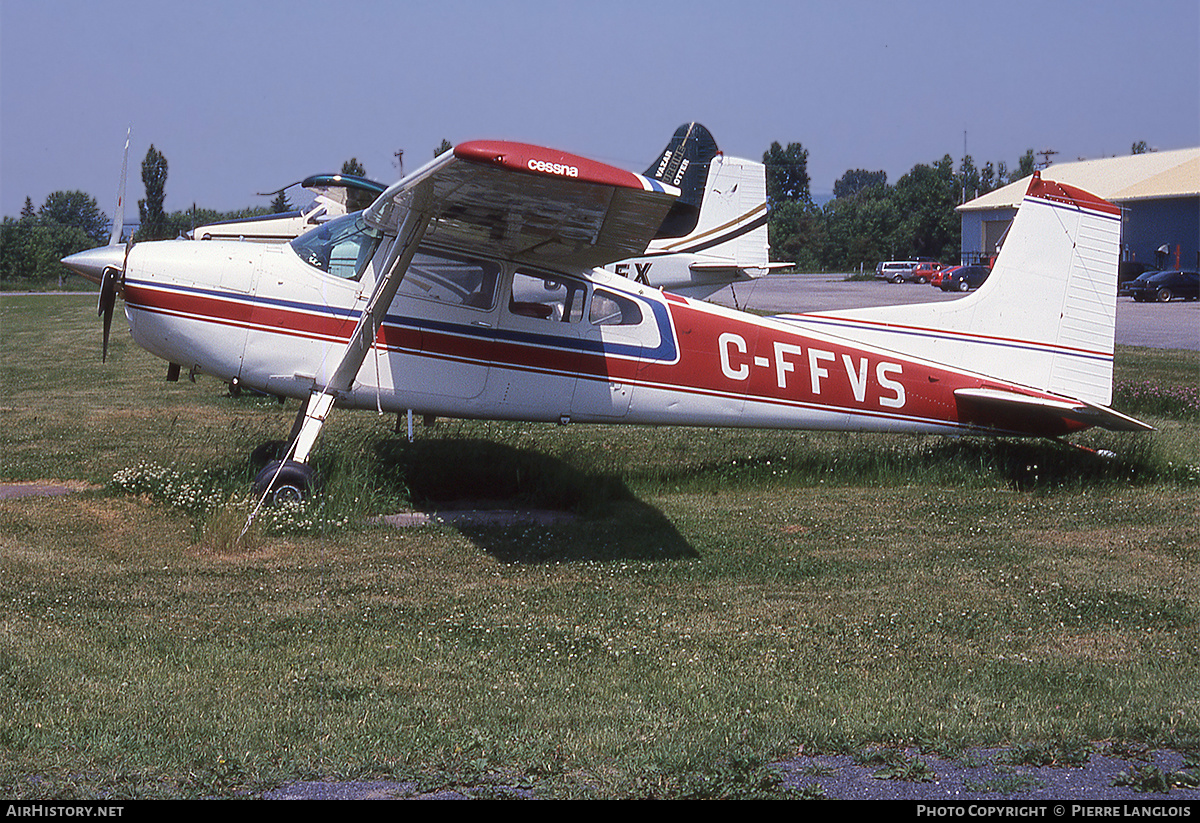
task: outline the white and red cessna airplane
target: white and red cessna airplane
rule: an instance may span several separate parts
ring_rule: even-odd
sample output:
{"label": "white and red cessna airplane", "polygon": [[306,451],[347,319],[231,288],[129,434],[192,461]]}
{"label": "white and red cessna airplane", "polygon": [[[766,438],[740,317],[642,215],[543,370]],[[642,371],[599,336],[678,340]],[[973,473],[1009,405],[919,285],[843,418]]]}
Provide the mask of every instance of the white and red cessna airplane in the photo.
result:
{"label": "white and red cessna airplane", "polygon": [[309,457],[333,406],[455,417],[545,421],[1058,437],[1093,425],[1126,432],[1150,427],[1110,409],[1120,212],[1101,198],[1035,176],[991,275],[980,290],[953,302],[764,318],[685,298],[602,270],[603,266],[643,255],[681,193],[671,184],[551,149],[512,142],[462,143],[390,187],[366,209],[331,220],[285,244],[177,240],[102,247],[67,257],[66,266],[101,283],[101,312],[110,317],[116,292],[123,293],[133,340],[171,365],[278,396],[303,399],[285,459],[269,464],[255,484],[267,496],[296,496],[311,488]]}

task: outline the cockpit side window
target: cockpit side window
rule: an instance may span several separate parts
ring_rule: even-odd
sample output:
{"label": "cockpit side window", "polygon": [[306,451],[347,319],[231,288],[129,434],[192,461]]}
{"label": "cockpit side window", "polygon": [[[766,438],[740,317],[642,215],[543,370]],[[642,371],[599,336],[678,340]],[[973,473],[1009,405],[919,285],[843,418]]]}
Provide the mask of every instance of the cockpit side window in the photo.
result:
{"label": "cockpit side window", "polygon": [[291,246],[301,259],[309,265],[334,276],[349,280],[360,279],[380,241],[381,234],[367,225],[359,212],[334,219],[302,235],[291,242]]}
{"label": "cockpit side window", "polygon": [[516,271],[513,276],[509,307],[510,313],[521,316],[567,323],[577,322],[582,319],[586,290],[582,283],[571,279],[547,274]]}
{"label": "cockpit side window", "polygon": [[488,311],[495,305],[495,296],[500,270],[500,265],[491,261],[453,258],[421,252],[415,255],[399,288],[399,295],[436,301],[446,304]]}

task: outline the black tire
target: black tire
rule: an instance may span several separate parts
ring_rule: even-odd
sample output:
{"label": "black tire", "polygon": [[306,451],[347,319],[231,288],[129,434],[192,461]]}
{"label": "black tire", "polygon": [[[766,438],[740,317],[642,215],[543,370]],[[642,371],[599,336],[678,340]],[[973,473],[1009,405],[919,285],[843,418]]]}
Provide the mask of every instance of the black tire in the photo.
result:
{"label": "black tire", "polygon": [[274,461],[278,463],[287,453],[288,442],[283,440],[270,440],[264,442],[255,448],[251,454],[251,461],[253,466],[261,468]]}
{"label": "black tire", "polygon": [[968,291],[970,287],[968,282],[965,279],[959,282],[957,287],[959,291],[964,292]]}
{"label": "black tire", "polygon": [[1172,299],[1173,295],[1169,288],[1163,287],[1157,293],[1157,298],[1158,302],[1168,302]]}
{"label": "black tire", "polygon": [[254,490],[257,495],[266,497],[268,504],[274,506],[289,503],[299,503],[311,494],[315,486],[313,472],[307,465],[292,461],[285,462],[273,460],[254,479]]}
{"label": "black tire", "polygon": [[904,278],[900,275],[896,275],[891,278],[891,282],[895,284],[900,284],[904,282]]}

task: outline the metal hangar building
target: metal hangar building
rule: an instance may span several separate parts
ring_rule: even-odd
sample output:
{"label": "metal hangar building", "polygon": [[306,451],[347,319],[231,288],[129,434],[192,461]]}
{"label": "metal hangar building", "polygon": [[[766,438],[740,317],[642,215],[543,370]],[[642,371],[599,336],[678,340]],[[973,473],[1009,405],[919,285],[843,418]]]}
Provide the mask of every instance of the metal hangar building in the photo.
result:
{"label": "metal hangar building", "polygon": [[[1054,164],[1041,171],[1043,179],[1074,185],[1116,204],[1122,208],[1122,266],[1127,277],[1146,269],[1200,269],[1200,147],[1119,157]],[[996,252],[1028,187],[1028,177],[958,206],[962,224],[962,258],[965,263],[990,259]]]}

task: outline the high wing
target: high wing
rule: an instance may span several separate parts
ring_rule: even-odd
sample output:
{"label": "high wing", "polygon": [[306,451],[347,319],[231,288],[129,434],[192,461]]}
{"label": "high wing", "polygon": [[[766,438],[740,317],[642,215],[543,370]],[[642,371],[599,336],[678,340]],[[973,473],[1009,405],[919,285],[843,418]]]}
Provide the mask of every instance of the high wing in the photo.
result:
{"label": "high wing", "polygon": [[425,243],[453,251],[485,254],[526,264],[543,265],[569,270],[586,270],[643,252],[680,192],[673,186],[564,152],[518,143],[480,140],[458,146],[390,187],[363,214],[367,223],[391,239],[377,281],[338,366],[325,386],[313,391],[292,449],[292,461],[304,464],[338,396],[349,390],[419,245]]}
{"label": "high wing", "polygon": [[430,218],[424,241],[450,250],[499,256],[522,263],[572,270],[586,270],[643,253],[680,190],[657,180],[555,150],[511,142],[481,141],[462,144],[388,189],[364,214],[367,223],[389,235],[396,233],[408,201],[418,191]]}

